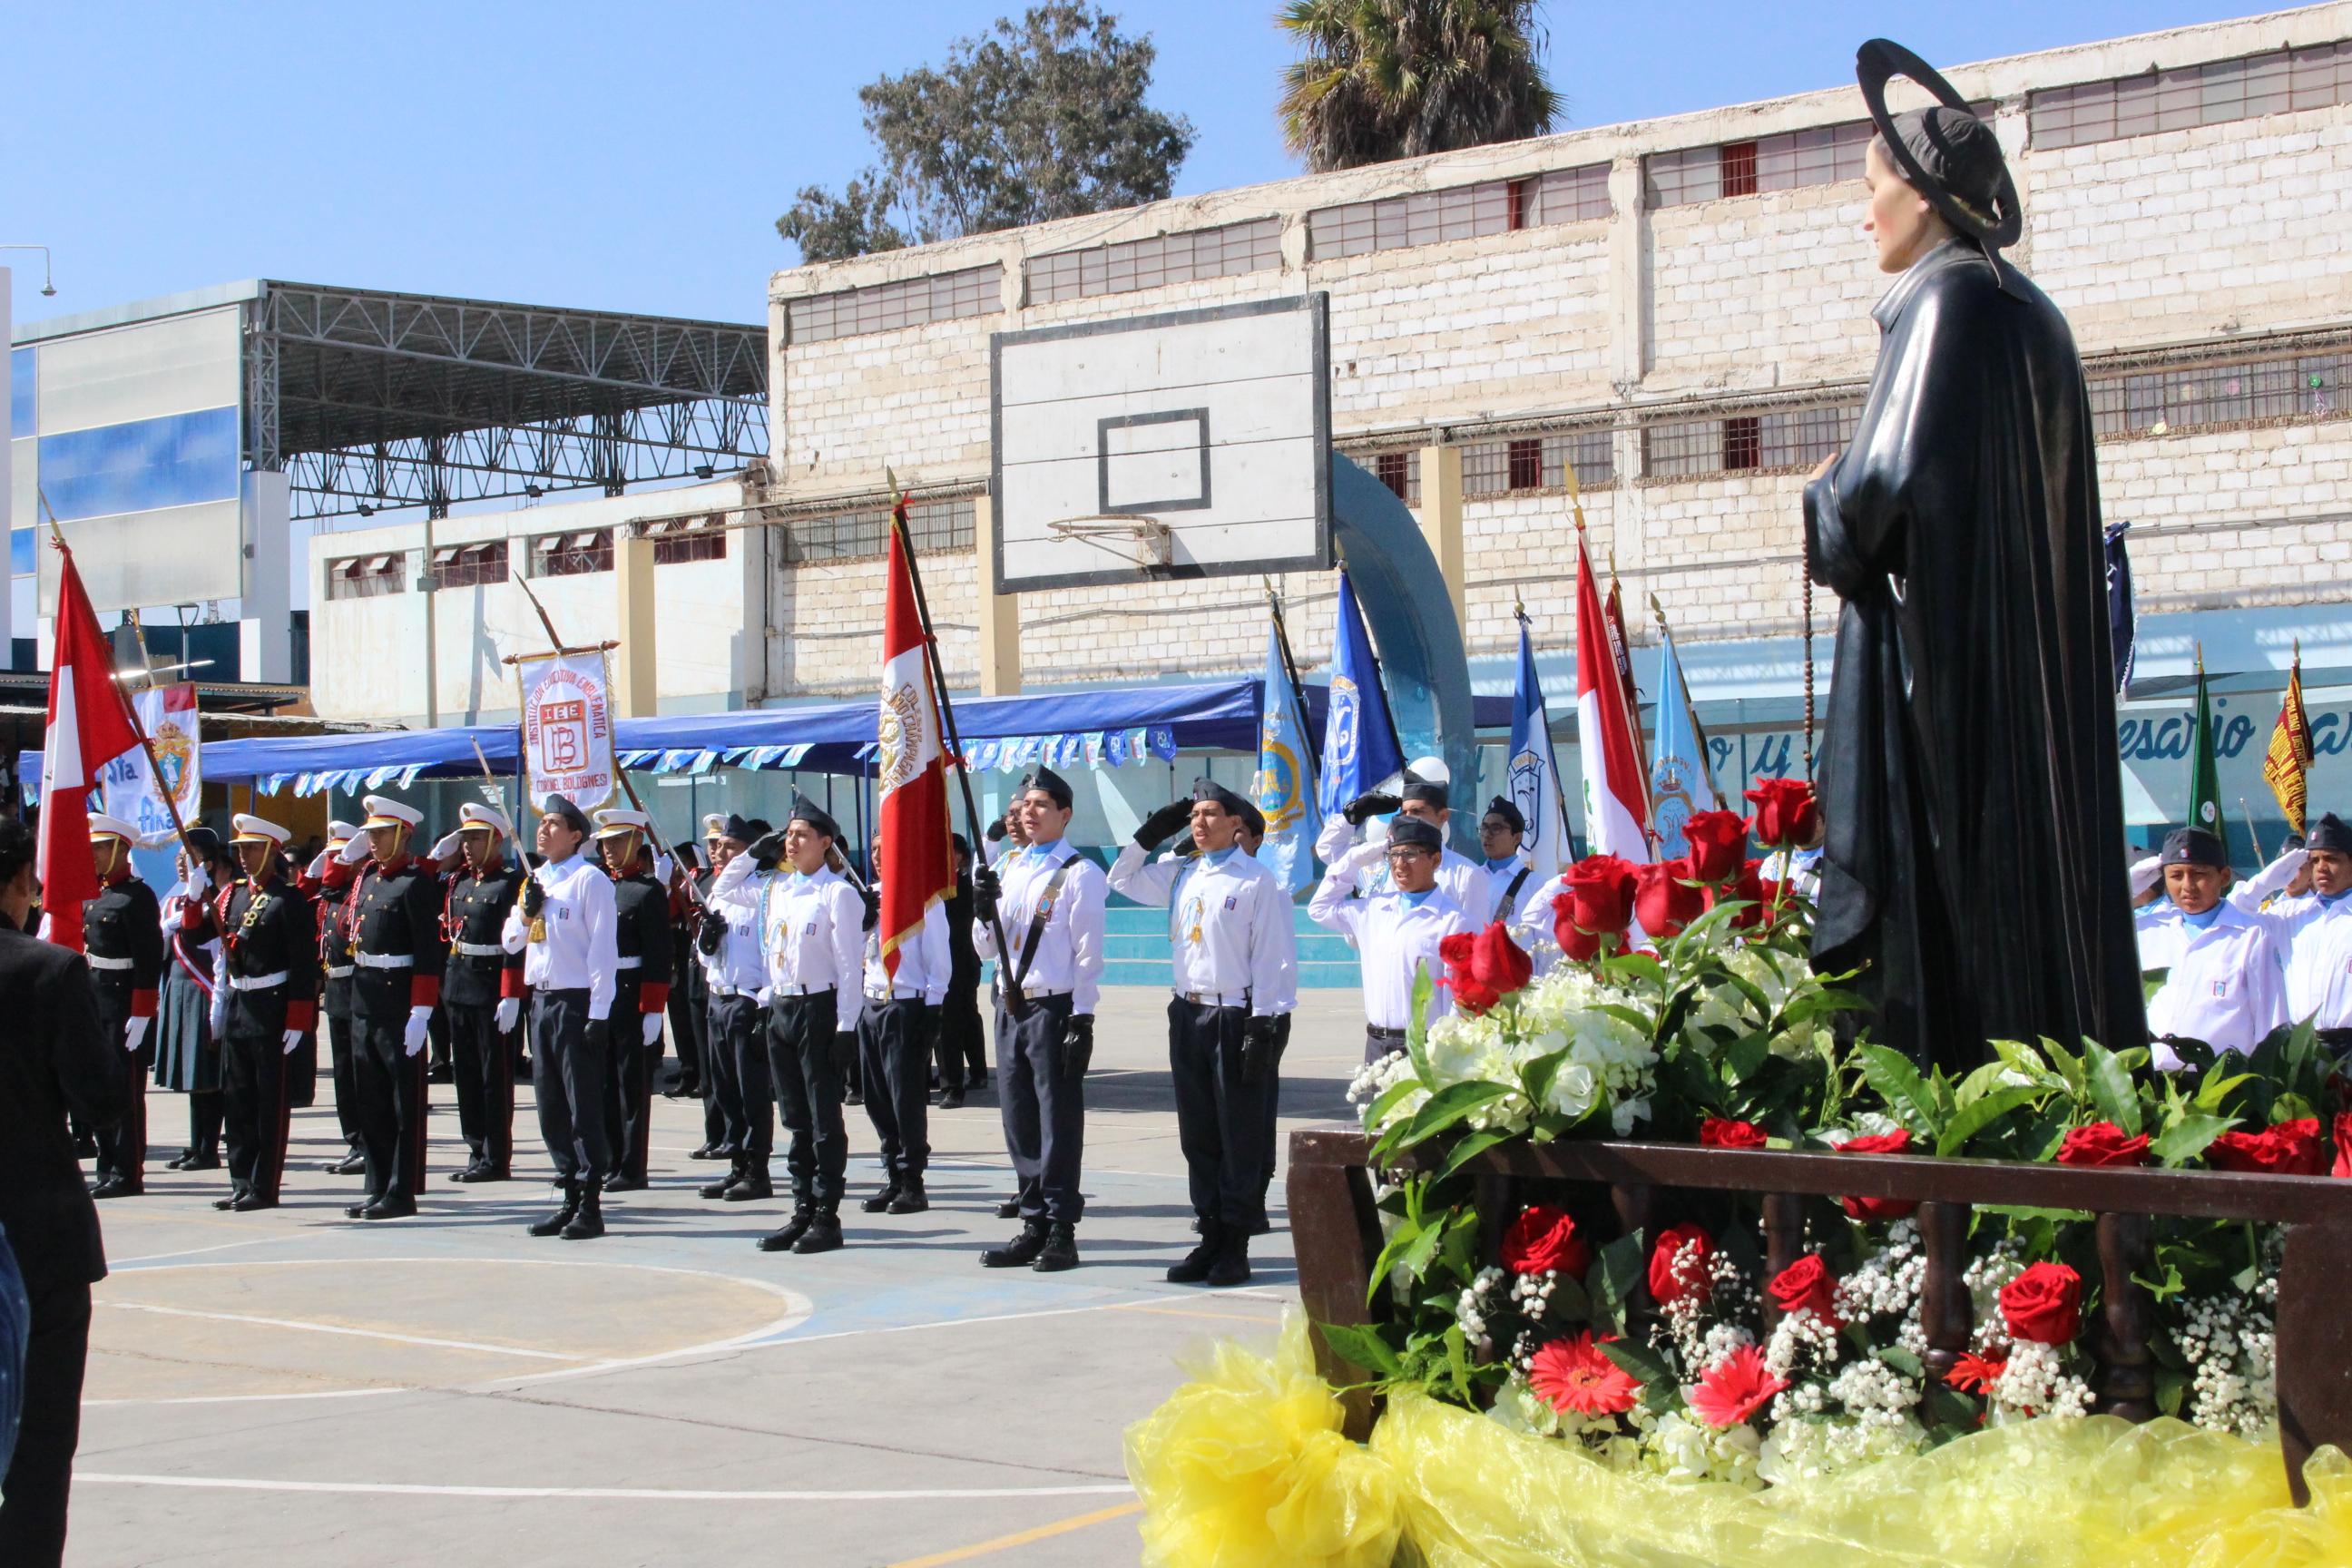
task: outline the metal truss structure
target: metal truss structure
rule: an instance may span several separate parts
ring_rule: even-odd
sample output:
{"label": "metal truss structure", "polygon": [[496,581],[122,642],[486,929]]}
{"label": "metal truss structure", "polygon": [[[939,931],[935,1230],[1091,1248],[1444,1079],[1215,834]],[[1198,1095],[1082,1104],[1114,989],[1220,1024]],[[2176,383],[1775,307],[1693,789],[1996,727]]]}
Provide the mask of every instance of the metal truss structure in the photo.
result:
{"label": "metal truss structure", "polygon": [[443,516],[452,503],[590,488],[615,495],[638,480],[706,476],[767,455],[767,331],[761,327],[269,282],[246,305],[247,459],[253,468],[288,472],[293,517],[310,519],[417,505]]}

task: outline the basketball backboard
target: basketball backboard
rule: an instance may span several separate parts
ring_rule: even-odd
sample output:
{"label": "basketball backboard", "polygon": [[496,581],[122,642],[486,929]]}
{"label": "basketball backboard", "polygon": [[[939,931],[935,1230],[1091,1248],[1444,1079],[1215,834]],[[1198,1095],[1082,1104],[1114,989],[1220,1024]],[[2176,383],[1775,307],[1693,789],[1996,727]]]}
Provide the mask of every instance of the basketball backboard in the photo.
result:
{"label": "basketball backboard", "polygon": [[997,515],[994,590],[1002,594],[1095,584],[1328,568],[1334,563],[1329,493],[1327,295],[1317,293],[1207,309],[992,335],[992,493]]}

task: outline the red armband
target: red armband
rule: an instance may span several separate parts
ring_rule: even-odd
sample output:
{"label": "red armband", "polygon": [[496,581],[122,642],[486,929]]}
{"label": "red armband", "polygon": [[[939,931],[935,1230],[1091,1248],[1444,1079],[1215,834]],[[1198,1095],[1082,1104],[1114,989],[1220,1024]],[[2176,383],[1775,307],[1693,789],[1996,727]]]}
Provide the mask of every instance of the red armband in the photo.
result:
{"label": "red armband", "polygon": [[130,1016],[135,1018],[152,1018],[157,1013],[159,992],[155,989],[134,989],[131,994]]}
{"label": "red armband", "polygon": [[414,974],[411,983],[411,1007],[437,1007],[440,993],[440,979],[437,975]]}
{"label": "red armband", "polygon": [[670,985],[669,982],[643,982],[639,989],[639,1012],[646,1015],[657,1014],[665,1011]]}
{"label": "red armband", "polygon": [[322,886],[329,889],[340,889],[351,883],[357,873],[356,868],[352,863],[344,861],[338,857],[331,859],[323,879]]}
{"label": "red armband", "polygon": [[309,1031],[315,1027],[317,1017],[317,1003],[313,1000],[289,1000],[286,1005],[284,1027],[289,1030]]}
{"label": "red armband", "polygon": [[528,987],[524,979],[524,970],[520,966],[509,966],[501,969],[499,993],[500,998],[521,998],[527,994]]}

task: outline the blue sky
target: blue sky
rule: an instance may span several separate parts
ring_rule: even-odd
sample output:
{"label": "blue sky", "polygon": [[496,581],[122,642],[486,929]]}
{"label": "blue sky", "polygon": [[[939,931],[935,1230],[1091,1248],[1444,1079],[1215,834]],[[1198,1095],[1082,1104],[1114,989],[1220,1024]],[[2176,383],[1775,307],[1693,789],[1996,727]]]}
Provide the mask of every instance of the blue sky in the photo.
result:
{"label": "blue sky", "polygon": [[[38,256],[11,251],[17,321],[251,277],[751,321],[761,320],[766,273],[793,258],[771,225],[802,184],[837,184],[870,160],[855,90],[877,76],[940,58],[951,38],[984,29],[1008,0],[871,0],[866,4],[511,4],[77,5],[12,0],[3,16],[10,68],[0,132],[0,237],[56,248],[58,297],[39,297]],[[1853,46],[1882,29],[1941,65],[2259,12],[2226,0],[1996,0],[1909,9],[1832,0],[1798,5],[1652,0],[1639,5],[1549,5],[1549,66],[1580,127],[1850,83]],[[1272,120],[1279,71],[1291,54],[1271,20],[1275,0],[1137,0],[1110,7],[1160,47],[1155,100],[1192,119],[1201,138],[1179,178],[1179,195],[1295,174]]]}

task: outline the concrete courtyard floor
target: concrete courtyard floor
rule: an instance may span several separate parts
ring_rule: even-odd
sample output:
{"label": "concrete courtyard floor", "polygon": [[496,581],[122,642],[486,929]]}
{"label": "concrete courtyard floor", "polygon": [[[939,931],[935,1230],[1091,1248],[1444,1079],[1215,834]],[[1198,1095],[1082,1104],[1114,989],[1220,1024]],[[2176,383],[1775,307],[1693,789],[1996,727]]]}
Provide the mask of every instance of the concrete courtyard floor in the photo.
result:
{"label": "concrete courtyard floor", "polygon": [[[362,1225],[341,1215],[359,1182],[320,1171],[341,1151],[331,1104],[297,1113],[284,1206],[245,1215],[215,1211],[224,1175],[161,1170],[185,1137],[181,1097],[152,1095],[148,1194],[100,1205],[113,1275],[99,1287],[67,1563],[78,1568],[214,1564],[635,1565],[781,1563],[802,1568],[902,1568],[967,1562],[1053,1565],[1135,1563],[1139,1507],[1124,1478],[1120,1435],[1181,1380],[1172,1359],[1227,1333],[1265,1345],[1297,1292],[1277,1173],[1274,1234],[1257,1240],[1251,1283],[1223,1293],[1165,1283],[1162,1271],[1192,1244],[1165,1054],[1164,991],[1106,991],[1089,1101],[1081,1269],[1057,1275],[982,1270],[976,1255],[1018,1228],[992,1213],[1012,1189],[992,1089],[961,1111],[932,1113],[931,1211],[896,1218],[856,1211],[879,1181],[871,1124],[853,1107],[846,1248],[807,1258],[754,1248],[788,1205],[703,1202],[699,1106],[656,1099],[652,1190],[607,1199],[608,1237],[590,1244],[533,1239],[522,1228],[550,1205],[528,1086],[518,1086],[516,1182],[460,1187],[445,1179],[463,1160],[451,1090],[434,1088],[432,1175],[416,1218]],[[1307,992],[1284,1068],[1285,1127],[1338,1120],[1362,1039],[1357,992]]]}

